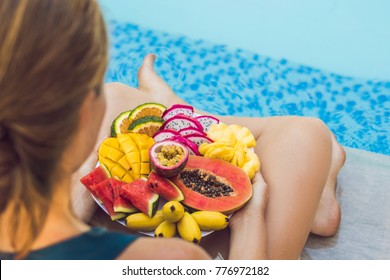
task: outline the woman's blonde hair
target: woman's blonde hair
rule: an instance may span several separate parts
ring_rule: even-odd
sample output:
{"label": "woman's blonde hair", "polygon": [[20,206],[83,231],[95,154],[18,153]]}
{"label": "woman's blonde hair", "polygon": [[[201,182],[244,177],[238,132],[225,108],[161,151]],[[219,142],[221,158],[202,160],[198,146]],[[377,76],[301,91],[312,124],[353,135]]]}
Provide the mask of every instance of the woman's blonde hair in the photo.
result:
{"label": "woman's blonde hair", "polygon": [[1,0],[0,5],[0,219],[6,208],[12,215],[12,219],[7,226],[13,247],[20,257],[26,255],[42,229],[53,193],[52,186],[58,171],[58,164],[78,125],[80,108],[88,92],[100,90],[107,62],[107,36],[104,22],[96,0]]}

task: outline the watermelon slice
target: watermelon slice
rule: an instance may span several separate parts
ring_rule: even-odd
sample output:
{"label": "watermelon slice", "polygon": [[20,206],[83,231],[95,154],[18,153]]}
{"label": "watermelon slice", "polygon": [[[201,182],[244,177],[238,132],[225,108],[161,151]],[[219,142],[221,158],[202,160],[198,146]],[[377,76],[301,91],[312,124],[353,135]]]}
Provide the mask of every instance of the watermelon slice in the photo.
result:
{"label": "watermelon slice", "polygon": [[129,200],[134,206],[142,212],[150,217],[153,217],[157,211],[159,199],[159,195],[151,191],[149,187],[146,179],[141,178],[134,181],[130,183],[126,184],[121,187],[120,195],[125,198]]}
{"label": "watermelon slice", "polygon": [[92,171],[80,179],[80,182],[96,197],[98,196],[97,195],[94,189],[94,185],[98,184],[111,177],[110,173],[108,169],[105,165],[101,164],[101,165],[97,167]]}
{"label": "watermelon slice", "polygon": [[112,180],[111,182],[111,186],[113,190],[113,208],[115,212],[132,213],[138,212],[138,209],[133,206],[129,200],[121,196],[120,193],[122,186],[127,183],[117,180]]}
{"label": "watermelon slice", "polygon": [[112,220],[115,220],[126,217],[125,213],[119,213],[115,212],[113,202],[114,204],[114,200],[113,185],[115,185],[117,180],[113,178],[109,178],[100,183],[93,186],[94,192],[96,193],[96,197],[102,201],[105,208]]}
{"label": "watermelon slice", "polygon": [[149,188],[154,192],[158,194],[162,197],[168,201],[182,201],[184,198],[183,194],[179,188],[168,179],[161,176],[154,171],[152,171],[149,176],[147,181],[148,183]]}

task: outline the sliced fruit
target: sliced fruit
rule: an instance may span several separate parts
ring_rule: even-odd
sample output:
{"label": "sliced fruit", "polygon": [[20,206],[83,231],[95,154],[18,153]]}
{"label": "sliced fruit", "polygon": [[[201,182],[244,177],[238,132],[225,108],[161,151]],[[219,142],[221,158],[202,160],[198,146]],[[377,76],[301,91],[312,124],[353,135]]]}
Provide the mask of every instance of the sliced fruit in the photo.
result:
{"label": "sliced fruit", "polygon": [[168,120],[168,119],[177,115],[185,115],[191,117],[192,117],[194,112],[194,108],[192,106],[179,104],[174,104],[176,105],[173,105],[168,109],[164,112],[162,116],[164,120]]}
{"label": "sliced fruit", "polygon": [[189,153],[186,146],[178,142],[170,140],[166,140],[154,144],[149,150],[149,154],[151,162],[151,168],[155,171],[161,175],[165,177],[172,177],[180,173],[180,172],[185,166],[187,162]]}
{"label": "sliced fruit", "polygon": [[126,227],[133,230],[144,231],[154,231],[164,220],[161,209],[160,211],[159,209],[153,217],[149,217],[149,216],[143,213],[138,213],[130,215],[126,218]]}
{"label": "sliced fruit", "polygon": [[211,126],[207,132],[207,136],[214,141],[224,142],[231,146],[233,146],[238,142],[237,137],[232,130],[229,129],[229,126],[223,123],[218,123],[220,124],[215,124]]}
{"label": "sliced fruit", "polygon": [[154,171],[152,171],[149,176],[147,181],[149,186],[151,190],[159,195],[168,201],[180,201],[184,199],[183,193],[181,191],[178,187],[173,184],[170,180],[159,175]]}
{"label": "sliced fruit", "polygon": [[185,136],[184,137],[199,147],[201,144],[206,143],[213,143],[213,140],[204,135],[203,135],[199,133],[192,133],[194,134],[189,134]]}
{"label": "sliced fruit", "polygon": [[168,201],[168,202],[164,204],[162,208],[162,212],[164,219],[170,222],[176,222],[180,220],[183,216],[185,211],[183,206],[180,202],[176,201]]}
{"label": "sliced fruit", "polygon": [[131,122],[130,121],[128,118],[130,113],[131,113],[131,110],[120,113],[116,118],[115,118],[111,126],[111,130],[110,131],[111,137],[115,137],[118,134],[126,133],[128,132],[127,129]]}
{"label": "sliced fruit", "polygon": [[171,129],[165,129],[157,132],[153,137],[153,139],[156,141],[154,142],[158,142],[169,139],[177,135],[180,135],[179,132],[175,131]]}
{"label": "sliced fruit", "polygon": [[122,186],[120,194],[127,199],[138,209],[142,212],[150,217],[154,216],[157,210],[159,198],[158,194],[151,191],[145,179],[136,179],[136,180],[128,184]]}
{"label": "sliced fruit", "polygon": [[180,135],[177,135],[170,139],[170,140],[181,143],[182,144],[187,147],[191,155],[200,155],[200,154],[198,150],[198,146],[186,138]]}
{"label": "sliced fruit", "polygon": [[129,182],[133,181],[134,177],[132,173],[131,166],[127,159],[127,155],[125,155],[125,151],[121,148],[118,139],[122,138],[124,134],[119,134],[117,138],[106,138],[101,144],[98,151],[98,156],[100,164],[105,165],[111,174],[112,177],[115,177],[125,182]]}
{"label": "sliced fruit", "polygon": [[254,152],[247,150],[245,154],[244,162],[242,166],[242,169],[246,172],[250,179],[252,179],[257,171],[260,170],[260,162],[258,157]]}
{"label": "sliced fruit", "polygon": [[238,167],[228,162],[218,159],[195,156],[190,156],[186,166],[179,175],[175,176],[171,180],[183,193],[184,197],[183,204],[193,209],[202,210],[215,211],[225,213],[231,213],[242,207],[252,196],[252,185],[250,180],[246,173]]}
{"label": "sliced fruit", "polygon": [[234,148],[226,145],[221,147],[215,148],[211,145],[209,147],[211,146],[204,155],[204,157],[210,158],[214,158],[221,159],[228,162],[231,162],[236,152]]}
{"label": "sliced fruit", "polygon": [[179,131],[183,129],[188,127],[192,127],[198,130],[203,130],[202,126],[198,121],[191,117],[183,115],[176,115],[166,120],[162,126],[161,129],[172,129],[176,131]]}
{"label": "sliced fruit", "polygon": [[157,103],[144,103],[134,108],[130,114],[129,115],[129,119],[133,121],[137,120],[144,117],[151,116],[162,117],[163,113],[166,111],[166,107],[164,105]]}
{"label": "sliced fruit", "polygon": [[101,165],[97,167],[89,173],[80,179],[80,181],[96,198],[97,196],[93,187],[97,184],[111,177],[111,175],[109,171],[105,165],[101,164]]}
{"label": "sliced fruit", "polygon": [[253,148],[256,143],[254,137],[248,128],[237,125],[228,125],[221,123],[211,126],[207,134],[215,143],[202,143],[198,148],[199,152],[205,157],[214,158],[219,158],[228,161],[244,170],[248,175],[251,180],[260,167],[260,162],[258,156],[250,151],[249,148]]}
{"label": "sliced fruit", "polygon": [[200,116],[196,117],[196,119],[202,126],[204,131],[207,132],[212,125],[217,124],[219,123],[219,119],[215,118],[216,117],[205,115]]}
{"label": "sliced fruit", "polygon": [[103,202],[103,204],[105,208],[112,220],[116,220],[125,217],[125,213],[116,212],[114,211],[113,204],[113,199],[114,199],[112,186],[112,182],[113,178],[109,178],[98,184],[94,186],[94,189],[98,199]]}
{"label": "sliced fruit", "polygon": [[256,144],[256,141],[253,135],[247,127],[243,127],[239,125],[229,125],[229,129],[233,131],[240,143],[244,144],[245,146],[249,148],[253,148]]}
{"label": "sliced fruit", "polygon": [[229,161],[233,164],[239,167],[242,167],[245,161],[245,157],[247,150],[246,146],[243,144],[239,142],[238,141],[234,147],[234,155],[232,159]]}
{"label": "sliced fruit", "polygon": [[180,135],[184,136],[185,137],[186,135],[193,134],[197,133],[202,135],[205,136],[206,136],[206,134],[203,130],[202,128],[202,130],[196,129],[192,127],[189,127],[182,129],[178,131]]}
{"label": "sliced fruit", "polygon": [[151,137],[153,137],[158,131],[163,124],[163,120],[161,117],[151,116],[147,116],[136,120],[132,122],[130,126],[128,127],[128,131],[135,133],[145,134]]}
{"label": "sliced fruit", "polygon": [[117,136],[118,142],[120,146],[123,151],[127,161],[131,169],[131,175],[136,179],[143,177],[148,176],[150,171],[150,164],[149,149],[155,142],[152,138],[144,134],[132,133],[128,133],[126,134],[121,134]]}
{"label": "sliced fruit", "polygon": [[138,212],[138,209],[133,206],[131,202],[120,195],[121,189],[122,187],[125,183],[121,181],[117,180],[113,180],[112,179],[111,184],[113,191],[113,208],[115,212],[132,213]]}

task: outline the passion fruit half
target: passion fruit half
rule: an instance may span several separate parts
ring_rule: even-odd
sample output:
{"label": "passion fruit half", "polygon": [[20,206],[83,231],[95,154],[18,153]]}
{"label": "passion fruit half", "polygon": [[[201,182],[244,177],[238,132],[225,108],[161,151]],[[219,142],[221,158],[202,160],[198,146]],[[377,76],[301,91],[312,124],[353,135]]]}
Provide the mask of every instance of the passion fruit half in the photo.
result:
{"label": "passion fruit half", "polygon": [[149,152],[150,156],[151,168],[159,174],[167,178],[177,176],[184,168],[188,160],[189,154],[188,148],[184,144],[171,140],[164,140],[156,143],[150,148]]}

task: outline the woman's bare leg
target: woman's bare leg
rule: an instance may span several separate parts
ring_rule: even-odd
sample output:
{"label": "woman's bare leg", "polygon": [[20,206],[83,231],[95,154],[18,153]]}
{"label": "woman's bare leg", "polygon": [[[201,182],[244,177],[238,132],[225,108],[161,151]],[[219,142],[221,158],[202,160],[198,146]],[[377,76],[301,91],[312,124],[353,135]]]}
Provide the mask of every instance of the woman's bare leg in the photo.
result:
{"label": "woman's bare leg", "polygon": [[298,259],[312,227],[314,219],[325,184],[331,167],[332,153],[332,143],[329,131],[321,121],[315,119],[292,117],[279,117],[267,119],[262,132],[257,141],[256,152],[259,156],[262,164],[261,171],[269,187],[270,192],[266,215],[266,221],[268,229],[268,256],[273,259]]}
{"label": "woman's bare leg", "polygon": [[340,170],[345,163],[346,155],[344,150],[338,142],[333,134],[331,134],[332,142],[332,159],[330,171],[326,182],[316,214],[314,220],[311,232],[318,235],[325,236],[331,236],[335,234],[339,226],[341,218],[341,212],[339,204],[336,198],[336,191],[337,176]]}

